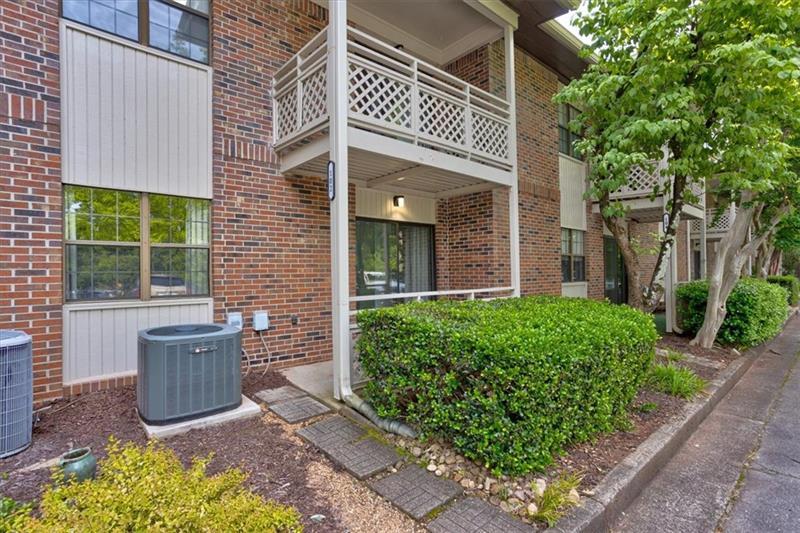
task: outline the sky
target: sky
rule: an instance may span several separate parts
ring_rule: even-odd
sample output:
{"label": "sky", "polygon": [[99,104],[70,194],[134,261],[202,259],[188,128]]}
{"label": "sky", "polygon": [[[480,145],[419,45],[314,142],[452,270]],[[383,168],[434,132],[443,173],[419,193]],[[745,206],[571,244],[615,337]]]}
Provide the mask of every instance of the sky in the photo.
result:
{"label": "sky", "polygon": [[[574,35],[578,38],[585,43],[590,42],[586,38],[580,35],[578,29],[572,25],[571,20],[575,15],[576,11],[572,11],[561,16],[556,18],[556,21],[566,28]],[[583,10],[585,5],[583,2],[577,11],[579,12]]]}

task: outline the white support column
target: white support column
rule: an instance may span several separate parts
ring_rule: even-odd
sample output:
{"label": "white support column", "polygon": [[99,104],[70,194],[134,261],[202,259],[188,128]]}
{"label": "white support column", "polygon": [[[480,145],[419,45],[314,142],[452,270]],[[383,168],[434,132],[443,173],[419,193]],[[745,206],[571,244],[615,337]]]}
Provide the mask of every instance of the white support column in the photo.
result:
{"label": "white support column", "polygon": [[506,99],[509,104],[509,156],[512,166],[512,183],[509,189],[509,214],[510,248],[511,282],[514,296],[519,296],[521,289],[519,227],[519,189],[517,151],[515,80],[514,28],[510,25],[506,25],[504,30]]}
{"label": "white support column", "polygon": [[347,85],[347,0],[330,0],[329,6],[328,51],[328,106],[330,118],[330,160],[335,166],[334,191],[335,195],[330,207],[331,235],[332,317],[333,363],[334,395],[339,400],[351,393],[350,371],[349,280],[349,223],[348,190]]}
{"label": "white support column", "polygon": [[700,240],[700,279],[707,279],[708,274],[707,259],[707,213],[705,210],[703,214],[704,216],[701,221]]}

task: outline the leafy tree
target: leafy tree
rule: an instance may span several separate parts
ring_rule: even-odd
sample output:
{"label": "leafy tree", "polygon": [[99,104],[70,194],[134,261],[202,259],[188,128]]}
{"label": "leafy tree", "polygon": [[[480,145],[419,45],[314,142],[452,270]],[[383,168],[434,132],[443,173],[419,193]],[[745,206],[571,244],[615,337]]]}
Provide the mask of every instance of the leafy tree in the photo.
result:
{"label": "leafy tree", "polygon": [[[746,262],[764,231],[774,226],[790,208],[782,200],[798,177],[791,168],[796,152],[787,139],[797,130],[800,63],[797,38],[800,33],[800,2],[790,0],[587,0],[587,13],[577,19],[582,33],[593,40],[588,50],[597,58],[582,77],[566,86],[555,99],[583,109],[572,127],[583,129],[585,138],[577,146],[586,155],[590,170],[588,195],[600,204],[602,217],[618,242],[629,274],[629,292],[633,306],[651,309],[659,297],[656,282],[674,238],[684,203],[692,199],[691,184],[698,181],[741,206],[726,248],[736,251],[728,260],[723,253],[712,269],[721,280],[710,282],[709,307],[714,306],[712,322],[703,344],[716,334],[719,310],[723,313],[730,279],[719,291],[725,261],[739,263],[750,223],[756,218],[765,222],[744,253]],[[663,189],[653,189],[653,195],[668,193],[669,226],[661,238],[656,271],[643,292],[637,254],[628,229],[628,214],[622,203],[611,200],[610,195],[628,182],[631,170],[637,166],[653,167],[652,161],[661,159],[663,152],[666,162]]]}

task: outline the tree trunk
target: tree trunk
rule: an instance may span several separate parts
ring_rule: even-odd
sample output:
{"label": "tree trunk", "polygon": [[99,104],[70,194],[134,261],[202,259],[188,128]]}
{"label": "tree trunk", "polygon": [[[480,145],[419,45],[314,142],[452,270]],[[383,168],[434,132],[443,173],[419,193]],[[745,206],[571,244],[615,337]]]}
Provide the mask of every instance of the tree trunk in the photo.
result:
{"label": "tree trunk", "polygon": [[783,252],[778,249],[774,249],[771,256],[769,263],[768,275],[780,275],[782,270],[782,266]]}
{"label": "tree trunk", "polygon": [[[752,206],[743,207],[738,211],[734,222],[721,240],[718,252],[714,259],[709,280],[709,289],[706,310],[703,324],[690,344],[699,345],[705,348],[711,348],[726,316],[726,301],[739,279],[748,259],[752,257],[767,239],[772,231],[780,221],[788,207],[782,206],[761,233],[747,242],[748,232],[754,218],[759,218],[764,205]],[[747,205],[752,199],[752,193],[743,193],[741,205]]]}
{"label": "tree trunk", "polygon": [[[627,279],[628,305],[636,309],[643,309],[644,305],[641,276],[639,265],[639,259],[631,241],[630,236],[628,222],[625,217],[618,217],[614,216],[610,217],[603,216],[603,220],[616,241],[623,259],[627,274]],[[602,213],[604,204],[608,206],[608,198],[605,198],[600,201]]]}
{"label": "tree trunk", "polygon": [[720,241],[719,248],[712,262],[708,279],[708,295],[704,321],[696,336],[690,343],[700,345],[705,348],[710,348],[713,344],[726,315],[726,303],[729,295],[741,275],[744,259],[740,252],[744,245],[753,214],[753,207],[740,209],[732,225]]}

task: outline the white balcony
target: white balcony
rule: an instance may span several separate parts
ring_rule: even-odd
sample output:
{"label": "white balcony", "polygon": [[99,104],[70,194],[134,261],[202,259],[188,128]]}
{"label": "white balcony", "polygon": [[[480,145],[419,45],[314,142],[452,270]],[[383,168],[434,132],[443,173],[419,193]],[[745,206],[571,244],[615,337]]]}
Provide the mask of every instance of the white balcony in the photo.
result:
{"label": "white balcony", "polygon": [[[656,222],[662,220],[663,214],[666,207],[667,197],[663,192],[670,177],[663,175],[662,171],[666,166],[666,161],[660,161],[654,165],[653,170],[637,167],[632,170],[628,183],[609,196],[613,200],[622,201],[630,210],[632,219],[641,222]],[[705,195],[702,185],[694,182],[690,187],[693,194],[697,199],[685,202],[682,212],[682,217],[686,219],[698,220],[704,218]],[[599,212],[599,206],[595,203],[594,211]],[[653,190],[662,191],[653,197]]]}
{"label": "white balcony", "polygon": [[[707,209],[705,219],[707,238],[712,239],[721,238],[728,230],[731,226],[736,216],[736,206],[732,203],[729,207],[721,211],[713,208]],[[703,222],[699,220],[692,221],[691,230],[693,237],[698,237],[701,232]]]}
{"label": "white balcony", "polygon": [[[480,89],[356,29],[347,28],[347,115],[350,181],[369,187],[387,190],[417,191],[431,196],[444,197],[497,186],[509,186],[512,180],[511,121],[512,113],[508,101]],[[329,109],[330,95],[327,30],[323,30],[277,71],[274,82],[274,135],[276,151],[281,155],[281,171],[287,173],[324,174],[329,152]]]}

